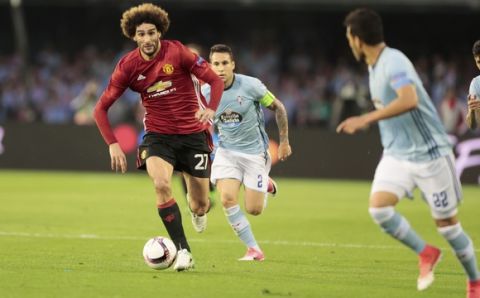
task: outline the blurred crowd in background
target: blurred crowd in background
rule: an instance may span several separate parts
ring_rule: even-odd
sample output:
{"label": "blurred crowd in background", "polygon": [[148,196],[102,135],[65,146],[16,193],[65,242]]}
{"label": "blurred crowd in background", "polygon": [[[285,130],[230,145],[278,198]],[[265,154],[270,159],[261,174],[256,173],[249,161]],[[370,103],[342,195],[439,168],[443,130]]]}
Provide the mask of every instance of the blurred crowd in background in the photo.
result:
{"label": "blurred crowd in background", "polygon": [[[218,11],[193,11],[179,9],[173,12],[173,20],[168,39],[178,39],[184,43],[195,42],[201,46],[203,57],[208,58],[209,47],[215,43],[227,43],[233,48],[238,72],[259,78],[286,106],[291,126],[302,127],[314,127],[333,130],[342,119],[372,109],[368,89],[368,71],[364,64],[356,63],[348,47],[341,24],[343,13],[314,12],[302,11],[302,19],[295,12],[264,13],[260,11],[224,10],[220,14],[223,18],[209,18],[220,15]],[[55,20],[44,19],[30,36],[32,40],[28,64],[14,49],[0,52],[0,123],[9,121],[63,124],[93,125],[92,109],[104,89],[117,62],[121,56],[135,47],[133,42],[126,42],[119,32],[118,21],[121,9],[113,10],[106,8],[95,11],[80,7],[74,11],[65,7],[56,11],[72,21],[55,27]],[[386,35],[387,43],[405,52],[413,62],[449,133],[461,135],[467,131],[463,121],[466,110],[466,101],[470,80],[478,74],[469,49],[474,40],[464,28],[474,29],[463,15],[446,11],[442,14],[408,14],[413,21],[404,23],[405,13],[385,15],[384,21],[388,21]],[[113,124],[128,122],[141,124],[143,116],[139,95],[128,90],[108,113]],[[180,21],[187,18],[195,22],[201,19],[206,29],[193,32],[189,24]],[[463,34],[449,36],[450,42],[445,42],[442,30],[446,25],[452,30],[462,30]],[[27,15],[39,16],[53,9],[31,7]],[[267,125],[271,125],[276,119],[266,110]],[[247,14],[256,22],[242,23]],[[440,18],[444,20],[429,28],[430,23]],[[53,30],[52,41],[43,35]],[[415,30],[421,24],[427,34]],[[99,19],[105,26],[97,27]],[[457,21],[448,22],[454,15]],[[220,29],[218,23],[225,24]]]}
{"label": "blurred crowd in background", "polygon": [[[132,48],[127,47],[121,51],[101,51],[93,46],[89,46],[70,56],[57,51],[53,48],[45,48],[38,52],[28,71],[28,80],[22,78],[22,60],[16,55],[4,56],[0,57],[0,121],[11,120],[25,122],[39,121],[56,124],[75,123],[81,125],[93,125],[92,111],[95,104],[108,82],[112,71],[121,55]],[[347,116],[360,114],[372,108],[370,103],[368,89],[368,74],[364,68],[354,66],[347,56],[333,64],[321,55],[312,56],[299,50],[284,60],[273,45],[249,48],[240,45],[234,46],[238,70],[246,74],[260,78],[266,85],[286,106],[291,126],[310,126],[334,129],[339,122]],[[463,134],[466,130],[463,119],[466,109],[466,99],[470,80],[476,74],[462,72],[460,65],[473,62],[471,57],[465,57],[466,61],[448,60],[438,55],[426,57],[412,57],[415,65],[441,116],[446,128],[450,133]],[[136,93],[128,91],[121,97],[120,104],[114,105],[110,114],[113,123],[141,121],[142,113],[139,107],[140,99]],[[274,120],[271,113],[266,112],[267,124]]]}

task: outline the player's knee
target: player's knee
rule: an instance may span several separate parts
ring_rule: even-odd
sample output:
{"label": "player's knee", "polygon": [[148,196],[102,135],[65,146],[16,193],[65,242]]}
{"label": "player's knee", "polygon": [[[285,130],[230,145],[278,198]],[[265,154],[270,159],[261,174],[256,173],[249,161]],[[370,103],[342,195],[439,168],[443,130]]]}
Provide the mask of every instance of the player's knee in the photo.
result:
{"label": "player's knee", "polygon": [[369,209],[369,213],[375,223],[379,225],[387,221],[393,217],[395,213],[395,211],[393,207],[389,206],[390,207],[370,207]]}
{"label": "player's knee", "polygon": [[390,206],[389,207],[373,208],[374,207],[369,208],[369,212],[374,222],[380,226],[382,230],[397,239],[404,239],[410,229],[410,225],[406,219],[399,214],[395,212],[394,207]]}
{"label": "player's knee", "polygon": [[171,194],[171,187],[169,181],[166,179],[159,178],[155,178],[153,181],[155,189],[156,192],[165,196],[170,196]]}
{"label": "player's knee", "polygon": [[208,207],[203,207],[205,208],[199,207],[195,207],[197,208],[192,208],[192,212],[197,215],[200,216],[202,216],[207,213],[208,209]]}
{"label": "player's knee", "polygon": [[446,239],[448,240],[452,240],[458,237],[463,231],[463,230],[460,223],[457,223],[457,224],[445,226],[439,226],[437,229],[440,234]]}
{"label": "player's knee", "polygon": [[458,258],[463,262],[470,260],[475,255],[474,251],[473,244],[470,238],[463,230],[461,225],[458,221],[456,224],[447,226],[438,227],[438,232],[447,240],[454,250]]}
{"label": "player's knee", "polygon": [[194,213],[201,216],[202,215],[208,212],[209,206],[209,202],[208,198],[205,200],[194,200],[192,199],[190,203],[190,208],[192,211]]}
{"label": "player's knee", "polygon": [[[435,220],[437,227],[444,227],[453,226],[457,224],[458,222],[458,220],[456,216],[452,216],[444,219],[435,219]],[[456,215],[456,208],[454,211]]]}
{"label": "player's knee", "polygon": [[232,194],[228,193],[222,193],[221,195],[221,199],[223,207],[226,208],[230,207],[234,205],[236,205],[237,201],[237,197]]}
{"label": "player's knee", "polygon": [[256,216],[261,214],[263,210],[263,206],[246,206],[246,212],[251,215]]}

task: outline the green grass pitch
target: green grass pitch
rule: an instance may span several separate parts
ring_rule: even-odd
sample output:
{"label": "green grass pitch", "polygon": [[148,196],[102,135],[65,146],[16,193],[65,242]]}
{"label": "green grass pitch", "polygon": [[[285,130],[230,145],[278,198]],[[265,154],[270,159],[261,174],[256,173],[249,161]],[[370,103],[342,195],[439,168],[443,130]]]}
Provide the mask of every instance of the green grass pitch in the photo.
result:
{"label": "green grass pitch", "polygon": [[[174,194],[182,210],[184,226],[196,261],[196,267],[193,271],[177,273],[170,269],[159,271],[152,270],[143,263],[142,248],[148,238],[158,235],[167,235],[157,214],[153,188],[147,176],[143,174],[83,173],[16,171],[4,171],[0,172],[0,297],[278,297],[465,297],[466,280],[463,271],[445,242],[436,231],[427,206],[417,192],[415,201],[403,200],[398,209],[427,241],[444,249],[444,258],[437,268],[436,281],[426,292],[416,292],[417,260],[414,254],[380,231],[368,216],[367,207],[370,181],[355,182],[324,180],[278,179],[280,190],[278,197],[270,198],[267,210],[258,217],[249,216],[256,237],[265,252],[266,260],[261,263],[240,262],[236,259],[244,254],[245,249],[228,225],[217,197],[217,205],[209,214],[208,230],[201,234],[194,233],[178,179],[174,179]],[[480,249],[480,222],[477,217],[480,206],[480,187],[472,185],[463,187],[465,199],[459,213],[463,226]]]}

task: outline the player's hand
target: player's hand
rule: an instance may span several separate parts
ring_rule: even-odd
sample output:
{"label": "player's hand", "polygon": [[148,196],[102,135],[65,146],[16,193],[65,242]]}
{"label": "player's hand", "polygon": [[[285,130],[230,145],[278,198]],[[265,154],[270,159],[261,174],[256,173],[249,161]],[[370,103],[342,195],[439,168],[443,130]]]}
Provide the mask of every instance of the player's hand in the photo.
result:
{"label": "player's hand", "polygon": [[125,173],[127,169],[127,164],[126,157],[119,144],[120,143],[111,143],[109,147],[109,151],[111,159],[111,169],[117,172],[120,171],[123,173]]}
{"label": "player's hand", "polygon": [[197,111],[195,115],[195,116],[200,122],[205,123],[213,118],[216,112],[208,108],[205,109],[202,109]]}
{"label": "player's hand", "polygon": [[479,99],[474,95],[469,95],[468,98],[468,109],[471,110],[475,111],[480,109],[480,99]]}
{"label": "player's hand", "polygon": [[292,153],[291,146],[290,146],[288,141],[283,141],[285,142],[280,142],[278,149],[278,159],[281,161],[285,161]]}
{"label": "player's hand", "polygon": [[356,117],[352,117],[348,118],[339,124],[336,129],[336,132],[339,133],[343,132],[347,134],[353,134],[359,130],[367,127],[368,123],[365,117],[361,116],[354,116]]}

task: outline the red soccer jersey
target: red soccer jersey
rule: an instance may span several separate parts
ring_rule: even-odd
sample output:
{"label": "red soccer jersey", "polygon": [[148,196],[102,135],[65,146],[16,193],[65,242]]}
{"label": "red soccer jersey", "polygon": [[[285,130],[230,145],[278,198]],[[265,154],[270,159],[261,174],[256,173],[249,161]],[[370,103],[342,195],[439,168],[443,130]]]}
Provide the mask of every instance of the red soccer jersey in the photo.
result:
{"label": "red soccer jersey", "polygon": [[[117,142],[108,120],[107,112],[110,106],[129,88],[141,95],[142,103],[146,110],[144,120],[145,131],[166,134],[189,134],[206,130],[208,127],[195,118],[195,112],[206,107],[206,102],[201,94],[199,79],[211,85],[212,93],[208,108],[216,110],[223,91],[223,82],[210,68],[207,62],[202,58],[194,54],[180,42],[169,40],[160,40],[161,48],[153,60],[149,61],[144,60],[138,48],[126,54],[118,63],[105,90],[95,108],[94,116],[101,133],[108,145]],[[215,87],[215,95],[213,91]]]}

